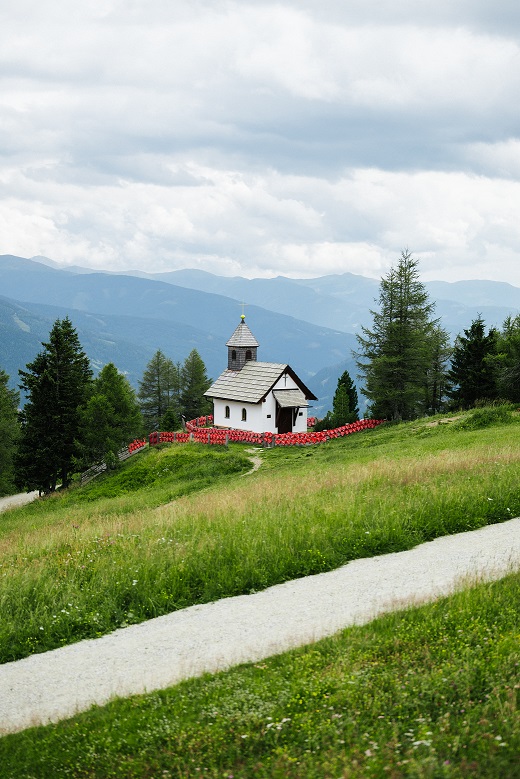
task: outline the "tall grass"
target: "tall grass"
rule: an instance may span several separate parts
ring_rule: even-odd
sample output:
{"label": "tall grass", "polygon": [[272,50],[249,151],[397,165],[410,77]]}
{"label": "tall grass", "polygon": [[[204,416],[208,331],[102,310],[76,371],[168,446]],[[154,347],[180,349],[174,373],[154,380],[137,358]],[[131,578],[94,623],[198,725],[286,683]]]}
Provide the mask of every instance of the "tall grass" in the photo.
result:
{"label": "tall grass", "polygon": [[520,574],[492,583],[479,585],[425,607],[390,614],[363,627],[352,628],[312,646],[219,674],[185,682],[172,689],[109,704],[54,726],[34,729],[0,739],[0,765],[4,779],[61,779],[67,777],[187,779],[193,777],[249,779],[380,779],[384,777],[419,779],[517,779],[520,775],[520,723],[518,614],[520,610]]}
{"label": "tall grass", "polygon": [[240,478],[248,463],[240,446],[227,451],[198,447],[173,447],[141,456],[120,473],[84,490],[78,490],[2,516],[0,520],[0,658],[2,663],[88,637],[95,637],[120,627],[197,603],[257,590],[275,583],[334,568],[351,559],[405,549],[443,534],[472,529],[520,514],[518,421],[512,416],[508,424],[476,431],[417,423],[371,431],[317,448],[263,452],[264,468],[252,476]]}

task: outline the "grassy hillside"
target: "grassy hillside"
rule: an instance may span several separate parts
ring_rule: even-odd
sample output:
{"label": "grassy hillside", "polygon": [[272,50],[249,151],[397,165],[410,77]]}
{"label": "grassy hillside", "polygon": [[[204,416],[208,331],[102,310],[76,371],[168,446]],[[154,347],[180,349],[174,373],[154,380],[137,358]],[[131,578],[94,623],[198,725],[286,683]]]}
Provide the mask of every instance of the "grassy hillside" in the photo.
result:
{"label": "grassy hillside", "polygon": [[317,447],[283,448],[263,452],[263,469],[246,478],[240,478],[250,465],[242,446],[231,446],[229,450],[182,444],[139,454],[119,471],[89,485],[0,516],[0,574],[0,658],[3,663],[85,638],[98,636],[120,627],[197,603],[262,589],[272,584],[331,569],[352,559],[407,549],[441,535],[472,529],[520,514],[520,494],[518,487],[520,416],[508,408],[479,410],[452,424],[436,424],[436,420],[376,429]]}
{"label": "grassy hillside", "polygon": [[[477,410],[449,422],[442,418],[380,428],[316,447],[265,450],[261,470],[242,479],[250,464],[242,447],[172,446],[138,454],[113,476],[0,516],[0,605],[2,616],[0,644],[4,661],[90,636],[189,604],[256,589],[298,576],[330,569],[350,559],[408,548],[425,540],[519,515],[520,417],[510,408]],[[189,681],[164,692],[118,701],[65,722],[0,739],[0,776],[29,779],[69,777],[297,777],[302,779],[386,777],[520,777],[519,640],[520,576],[516,574],[494,583],[480,585],[426,607],[399,612],[305,648],[225,673]]]}
{"label": "grassy hillside", "polygon": [[311,646],[213,676],[191,680],[164,691],[114,702],[53,726],[36,728],[0,739],[0,773],[4,779],[127,778],[178,779],[196,777],[239,779],[379,779],[383,777],[419,779],[517,779],[520,775],[520,723],[518,614],[520,609],[520,575],[468,590],[425,607],[390,614],[363,627],[349,629]]}

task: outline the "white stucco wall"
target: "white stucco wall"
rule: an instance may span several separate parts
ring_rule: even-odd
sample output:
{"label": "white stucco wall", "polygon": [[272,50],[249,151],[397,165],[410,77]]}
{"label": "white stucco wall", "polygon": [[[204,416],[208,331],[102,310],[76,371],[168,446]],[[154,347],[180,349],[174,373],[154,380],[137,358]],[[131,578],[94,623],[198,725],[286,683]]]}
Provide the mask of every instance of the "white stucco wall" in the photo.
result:
{"label": "white stucco wall", "polygon": [[[271,391],[264,402],[255,404],[218,399],[214,399],[214,424],[219,427],[225,427],[256,432],[277,432],[276,423],[276,401]],[[307,432],[307,408],[300,408],[293,428],[293,432]],[[296,389],[299,385],[289,376],[289,375],[281,377],[273,389]],[[247,414],[247,421],[242,421],[242,411],[245,407]],[[226,419],[225,412],[226,405],[230,407],[230,417]]]}
{"label": "white stucco wall", "polygon": [[[264,404],[254,404],[228,400],[214,399],[214,425],[221,427],[227,427],[240,430],[244,430],[256,432],[264,432],[270,428],[265,428],[265,423],[270,420],[265,420],[263,409]],[[242,410],[246,408],[247,417],[246,421],[242,421]],[[230,416],[226,419],[225,412],[226,405],[230,407]]]}

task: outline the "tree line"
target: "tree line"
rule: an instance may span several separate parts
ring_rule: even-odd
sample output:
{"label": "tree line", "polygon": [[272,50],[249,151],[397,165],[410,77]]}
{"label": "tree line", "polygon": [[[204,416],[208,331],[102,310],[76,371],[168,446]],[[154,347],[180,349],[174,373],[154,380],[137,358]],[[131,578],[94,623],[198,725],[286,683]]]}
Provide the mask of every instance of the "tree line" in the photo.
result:
{"label": "tree line", "polygon": [[194,349],[182,364],[172,362],[158,350],[146,367],[137,392],[113,363],[106,364],[96,378],[69,317],[56,320],[42,349],[20,374],[20,388],[27,397],[23,409],[19,411],[20,393],[8,387],[9,378],[5,371],[0,370],[0,495],[10,494],[17,489],[34,490],[47,494],[69,485],[74,474],[102,461],[112,468],[118,464],[118,453],[131,440],[166,425],[167,429],[179,429],[183,416],[189,419],[209,412],[209,405],[204,393],[210,385],[205,366],[198,352]]}
{"label": "tree line", "polygon": [[483,318],[479,315],[463,333],[458,335],[453,346],[439,319],[434,317],[435,304],[429,300],[425,287],[419,280],[418,263],[408,251],[403,251],[396,266],[381,280],[377,310],[371,311],[372,327],[362,327],[358,337],[357,365],[364,383],[363,392],[369,402],[369,413],[375,417],[392,420],[406,420],[447,410],[465,409],[494,402],[520,402],[520,315],[507,317],[501,329],[492,327],[487,330]]}
{"label": "tree line", "polygon": [[[137,393],[112,362],[104,366],[96,379],[70,319],[56,320],[42,351],[20,373],[20,388],[27,397],[23,410],[19,412],[20,392],[9,388],[9,376],[0,368],[0,495],[13,493],[14,489],[37,489],[46,494],[69,484],[73,474],[101,461],[115,467],[118,451],[132,439],[155,430],[179,430],[183,417],[191,419],[211,412],[211,404],[203,395],[210,385],[203,360],[194,348],[183,363],[175,363],[158,350],[146,366]],[[378,419],[403,420],[499,401],[520,403],[520,315],[507,317],[501,328],[487,328],[480,314],[455,340],[453,346],[419,277],[418,262],[405,250],[396,264],[381,280],[377,308],[371,311],[372,325],[361,328],[355,355],[364,394],[368,401],[367,414]],[[333,428],[359,419],[358,392],[347,370],[339,378],[331,411],[317,424],[320,429]]]}
{"label": "tree line", "polygon": [[[372,325],[363,328],[357,337],[358,349],[354,354],[362,383],[362,393],[368,400],[367,414],[374,418],[398,421],[436,414],[446,410],[466,409],[495,402],[520,402],[520,315],[507,317],[501,329],[492,327],[487,330],[483,318],[479,315],[451,344],[449,335],[435,316],[435,307],[419,277],[418,263],[406,249],[386,276],[380,280],[378,307],[371,311]],[[316,429],[330,429],[357,420],[359,415],[357,391],[349,374],[346,370],[339,378],[331,411],[316,424]]]}

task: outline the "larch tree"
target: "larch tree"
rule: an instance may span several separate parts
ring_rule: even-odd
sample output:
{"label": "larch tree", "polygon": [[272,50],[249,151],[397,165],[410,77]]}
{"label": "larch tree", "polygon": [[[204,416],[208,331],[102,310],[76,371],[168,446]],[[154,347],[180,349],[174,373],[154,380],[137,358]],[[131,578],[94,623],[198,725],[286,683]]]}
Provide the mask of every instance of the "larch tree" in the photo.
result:
{"label": "larch tree", "polygon": [[428,374],[431,370],[435,339],[434,334],[439,331],[438,321],[433,319],[434,306],[418,276],[418,263],[408,251],[403,251],[396,266],[380,281],[379,310],[371,311],[373,323],[371,328],[361,327],[362,333],[358,337],[359,350],[356,354],[358,367],[364,380],[363,394],[370,400],[370,411],[373,416],[394,420],[412,419],[427,410],[428,400],[427,394]]}
{"label": "larch tree", "polygon": [[32,363],[27,364],[25,371],[20,370],[21,388],[28,394],[22,415],[22,429],[17,461],[17,482],[28,489],[36,489],[46,493],[53,492],[60,483],[62,487],[67,487],[74,469],[74,462],[78,453],[78,441],[80,430],[80,408],[86,402],[91,385],[92,375],[88,358],[82,349],[77,333],[68,317],[62,320],[56,320],[50,333],[48,342]]}
{"label": "larch tree", "polygon": [[138,398],[147,432],[160,429],[164,420],[168,420],[168,428],[173,418],[180,418],[181,372],[180,367],[158,350],[153,356],[147,365],[142,378],[139,382]]}
{"label": "larch tree", "polygon": [[19,393],[15,390],[9,388],[9,376],[4,370],[0,369],[0,496],[12,494],[15,490],[15,476],[14,467],[15,457],[20,431],[18,416]]}

